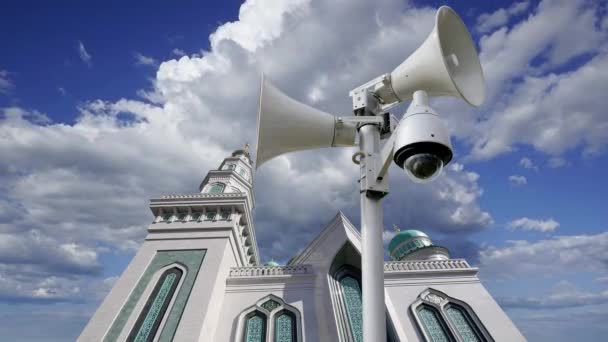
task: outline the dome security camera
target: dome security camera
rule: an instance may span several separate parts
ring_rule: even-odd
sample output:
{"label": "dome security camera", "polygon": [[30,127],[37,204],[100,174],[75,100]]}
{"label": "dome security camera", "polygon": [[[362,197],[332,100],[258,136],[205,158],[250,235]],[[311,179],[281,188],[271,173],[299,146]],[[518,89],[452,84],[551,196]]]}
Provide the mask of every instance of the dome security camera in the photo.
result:
{"label": "dome security camera", "polygon": [[443,167],[449,163],[453,156],[449,133],[446,124],[432,108],[428,106],[428,98],[426,93],[418,90],[414,95],[414,99],[401,121],[394,144],[394,162],[405,171],[409,178],[418,183],[426,183],[436,178],[441,174]]}

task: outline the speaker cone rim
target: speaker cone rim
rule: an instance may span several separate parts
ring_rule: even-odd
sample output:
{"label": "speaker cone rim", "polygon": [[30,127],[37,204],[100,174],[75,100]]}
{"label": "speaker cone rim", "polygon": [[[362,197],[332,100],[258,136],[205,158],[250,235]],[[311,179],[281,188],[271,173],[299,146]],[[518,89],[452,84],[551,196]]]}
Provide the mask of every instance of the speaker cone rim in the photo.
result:
{"label": "speaker cone rim", "polygon": [[485,97],[483,84],[484,80],[483,70],[478,55],[477,49],[468,29],[467,28],[462,19],[450,6],[441,6],[436,14],[435,21],[436,31],[440,42],[439,47],[443,58],[444,55],[444,45],[441,39],[442,35],[439,33],[445,30],[443,27],[446,23],[446,18],[448,17],[454,20],[460,24],[461,30],[466,36],[468,42],[472,48],[475,56],[475,64],[476,73],[478,73],[481,80],[482,85],[480,90],[481,94],[473,95],[468,92],[465,93],[461,87],[460,83],[455,81],[455,76],[451,67],[447,65],[444,57],[442,60],[444,65],[456,90],[459,94],[466,102],[475,107],[479,107],[483,102]]}

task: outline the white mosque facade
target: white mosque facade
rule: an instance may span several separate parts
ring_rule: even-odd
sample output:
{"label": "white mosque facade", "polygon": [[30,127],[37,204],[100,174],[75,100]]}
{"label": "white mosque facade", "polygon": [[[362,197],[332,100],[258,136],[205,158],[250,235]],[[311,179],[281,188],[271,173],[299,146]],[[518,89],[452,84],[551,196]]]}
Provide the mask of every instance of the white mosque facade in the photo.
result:
{"label": "white mosque facade", "polygon": [[[247,150],[238,150],[222,162],[219,168],[208,173],[196,194],[172,195],[151,199],[150,208],[155,218],[149,227],[147,237],[138,252],[79,336],[78,341],[283,342],[362,342],[362,328],[360,265],[361,240],[360,233],[342,213],[338,213],[305,248],[285,265],[271,262],[261,265],[251,213],[254,206],[251,161]],[[398,232],[389,245],[389,254],[392,260],[384,263],[387,334],[389,341],[467,341],[525,341],[524,337],[480,282],[477,268],[472,267],[463,259],[450,259],[448,249],[433,244],[427,234],[414,230]]]}

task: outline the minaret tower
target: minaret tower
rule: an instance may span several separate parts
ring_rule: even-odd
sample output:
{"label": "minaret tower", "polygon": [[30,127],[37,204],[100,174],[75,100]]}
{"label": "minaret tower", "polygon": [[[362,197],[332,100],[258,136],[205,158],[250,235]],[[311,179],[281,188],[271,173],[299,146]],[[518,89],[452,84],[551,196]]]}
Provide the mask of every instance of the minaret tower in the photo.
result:
{"label": "minaret tower", "polygon": [[218,323],[217,308],[222,303],[230,267],[240,267],[261,265],[251,213],[255,203],[252,182],[252,163],[247,144],[244,149],[237,150],[224,159],[217,170],[210,170],[199,186],[199,193],[190,194],[168,195],[150,200],[150,208],[155,218],[148,228],[148,234],[138,252],[112,289],[80,335],[78,341],[192,341],[207,340],[214,335]]}

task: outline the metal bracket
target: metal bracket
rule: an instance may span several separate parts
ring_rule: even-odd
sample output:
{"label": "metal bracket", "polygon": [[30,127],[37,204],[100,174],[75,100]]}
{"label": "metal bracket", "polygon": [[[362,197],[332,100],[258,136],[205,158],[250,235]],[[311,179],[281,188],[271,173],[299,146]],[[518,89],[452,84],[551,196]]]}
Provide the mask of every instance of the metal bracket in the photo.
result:
{"label": "metal bracket", "polygon": [[371,153],[367,153],[360,158],[360,166],[361,170],[360,187],[360,192],[368,192],[368,196],[370,195],[382,197],[386,196],[389,192],[388,178],[385,174],[383,177],[378,177],[378,171],[380,167],[378,155]]}
{"label": "metal bracket", "polygon": [[380,116],[352,116],[347,117],[338,117],[337,120],[338,122],[351,123],[369,123],[384,124],[385,120],[384,117]]}
{"label": "metal bracket", "polygon": [[394,146],[394,142],[396,138],[397,134],[392,134],[390,138],[387,140],[379,153],[370,153],[356,152],[352,158],[354,163],[360,166],[361,170],[361,176],[360,180],[361,186],[361,191],[369,191],[378,192],[385,196],[388,192],[388,170],[393,158]]}

